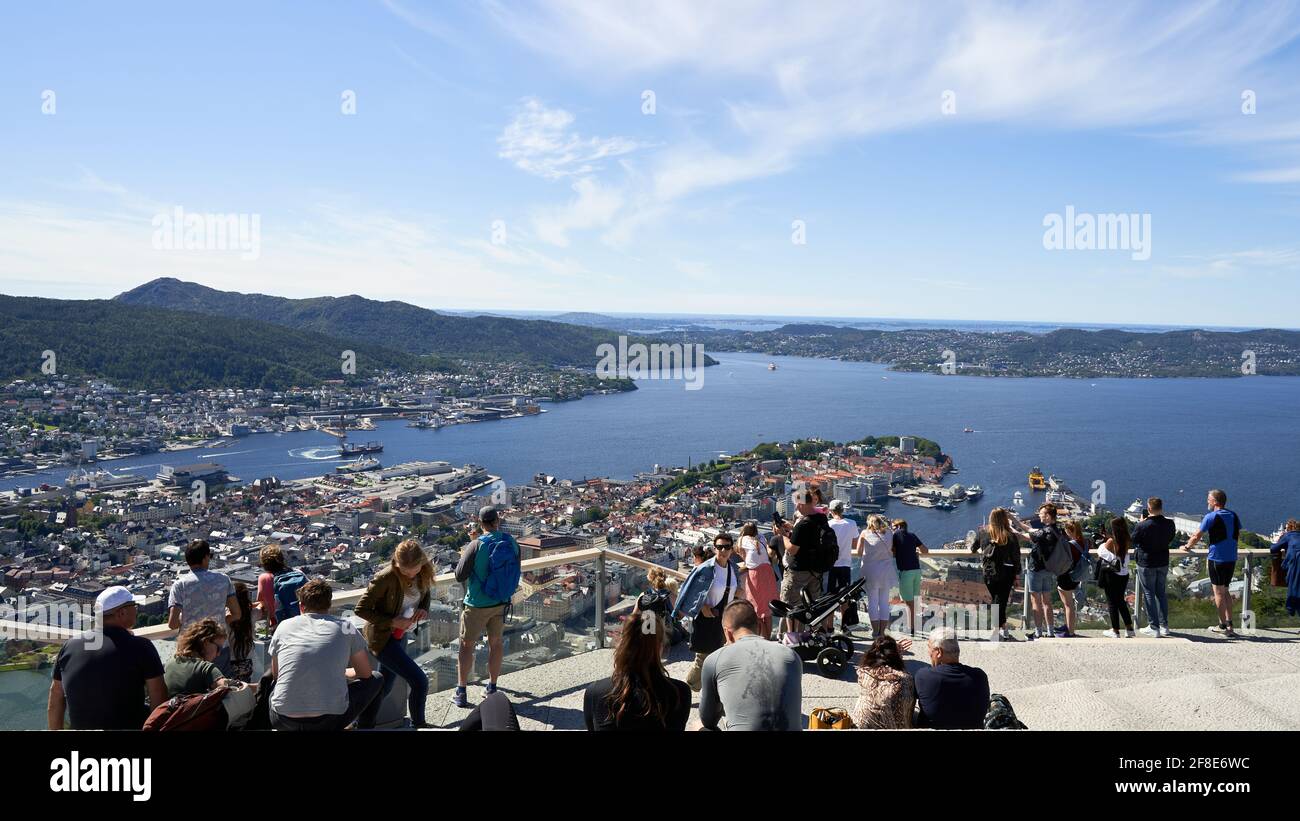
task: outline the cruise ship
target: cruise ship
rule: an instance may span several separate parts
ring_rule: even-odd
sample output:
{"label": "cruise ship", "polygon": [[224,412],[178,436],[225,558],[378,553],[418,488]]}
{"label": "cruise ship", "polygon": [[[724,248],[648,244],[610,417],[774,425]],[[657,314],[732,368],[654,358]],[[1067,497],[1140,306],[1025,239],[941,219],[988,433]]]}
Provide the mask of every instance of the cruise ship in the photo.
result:
{"label": "cruise ship", "polygon": [[74,490],[90,489],[108,491],[139,487],[146,485],[150,480],[130,473],[114,474],[101,468],[94,470],[75,470],[71,472],[65,481],[65,486]]}

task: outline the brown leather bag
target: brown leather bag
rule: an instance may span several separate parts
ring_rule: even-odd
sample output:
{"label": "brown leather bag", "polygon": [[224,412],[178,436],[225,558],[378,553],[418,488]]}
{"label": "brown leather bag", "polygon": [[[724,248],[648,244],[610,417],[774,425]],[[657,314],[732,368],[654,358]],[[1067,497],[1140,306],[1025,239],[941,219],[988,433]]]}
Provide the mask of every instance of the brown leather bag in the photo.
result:
{"label": "brown leather bag", "polygon": [[811,711],[809,721],[809,730],[832,729],[855,729],[855,726],[847,711],[841,708],[816,707]]}

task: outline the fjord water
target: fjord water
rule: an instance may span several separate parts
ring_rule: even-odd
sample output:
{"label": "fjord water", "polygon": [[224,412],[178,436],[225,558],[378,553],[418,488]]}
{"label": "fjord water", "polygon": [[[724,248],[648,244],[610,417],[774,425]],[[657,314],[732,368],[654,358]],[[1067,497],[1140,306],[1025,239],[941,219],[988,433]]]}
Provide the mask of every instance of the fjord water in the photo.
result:
{"label": "fjord water", "polygon": [[[889,514],[907,518],[916,532],[931,545],[962,536],[995,506],[1010,504],[1020,489],[1031,508],[1036,497],[1027,490],[1026,475],[1036,464],[1091,499],[1096,481],[1104,482],[1105,503],[1120,510],[1138,496],[1161,495],[1173,512],[1201,513],[1207,488],[1224,487],[1247,529],[1270,533],[1289,516],[1300,516],[1300,424],[1300,378],[1255,376],[1232,379],[1027,379],[971,377],[891,372],[881,364],[714,352],[720,364],[706,370],[701,390],[687,390],[685,381],[640,380],[637,391],[548,405],[541,416],[423,430],[408,428],[404,421],[379,422],[377,432],[354,432],[352,440],[382,440],[384,466],[421,458],[480,464],[512,484],[528,482],[539,471],[561,478],[626,477],[653,467],[696,463],[741,451],[759,442],[815,437],[844,442],[870,435],[913,434],[938,441],[961,471],[947,481],[982,485],[985,497],[949,512],[889,504]],[[331,472],[338,463],[334,438],[314,431],[240,438],[220,447],[105,462],[106,467],[152,475],[160,464],[218,461],[244,481],[270,475],[291,479]],[[0,483],[1,488],[62,481],[68,471],[64,468]]]}

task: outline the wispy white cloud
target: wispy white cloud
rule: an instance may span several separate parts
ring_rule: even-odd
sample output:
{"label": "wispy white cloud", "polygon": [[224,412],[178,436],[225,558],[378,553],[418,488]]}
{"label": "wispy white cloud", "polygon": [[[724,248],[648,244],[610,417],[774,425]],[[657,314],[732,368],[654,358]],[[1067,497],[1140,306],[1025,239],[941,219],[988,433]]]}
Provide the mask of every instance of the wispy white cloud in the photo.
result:
{"label": "wispy white cloud", "polygon": [[635,140],[624,137],[583,137],[574,130],[575,115],[562,109],[548,107],[536,98],[525,98],[515,116],[498,138],[499,156],[525,171],[551,180],[591,174],[600,168],[602,161],[629,153],[642,146]]}
{"label": "wispy white cloud", "polygon": [[[869,6],[849,0],[794,5],[780,0],[707,3],[685,0],[587,2],[583,0],[538,0],[522,3],[490,3],[485,7],[501,29],[531,48],[572,69],[574,78],[622,78],[653,86],[655,76],[695,77],[709,89],[726,88],[713,105],[712,118],[691,137],[640,158],[641,179],[604,182],[625,188],[616,234],[628,237],[644,209],[661,215],[665,206],[696,194],[788,172],[813,154],[835,143],[941,123],[1005,123],[1041,129],[1130,129],[1168,138],[1275,147],[1300,143],[1296,124],[1265,115],[1300,105],[1294,58],[1271,59],[1300,36],[1300,7],[1285,3],[1179,5],[1154,2],[1100,10],[1093,4],[984,2]],[[512,151],[510,158],[534,173],[555,177],[566,167],[587,169],[581,140],[566,135],[573,122],[566,116],[535,107],[527,133],[561,135],[530,140],[540,149]],[[1292,182],[1295,170],[1290,166],[1238,175],[1247,182]],[[1239,106],[1247,88],[1267,107],[1258,115],[1246,117]],[[955,91],[956,114],[944,114],[940,95]],[[686,102],[698,110],[702,101],[695,96]]]}
{"label": "wispy white cloud", "polygon": [[532,221],[533,229],[539,238],[553,245],[564,247],[569,244],[570,231],[607,227],[624,203],[623,196],[619,191],[606,188],[593,178],[586,177],[576,181],[573,186],[576,195],[569,203],[559,206],[540,209],[534,212]]}
{"label": "wispy white cloud", "polygon": [[1155,270],[1159,273],[1176,279],[1195,280],[1228,279],[1251,277],[1253,282],[1259,275],[1285,275],[1291,282],[1300,270],[1300,249],[1284,248],[1260,248],[1207,255],[1188,255],[1181,258],[1186,262],[1157,266]]}

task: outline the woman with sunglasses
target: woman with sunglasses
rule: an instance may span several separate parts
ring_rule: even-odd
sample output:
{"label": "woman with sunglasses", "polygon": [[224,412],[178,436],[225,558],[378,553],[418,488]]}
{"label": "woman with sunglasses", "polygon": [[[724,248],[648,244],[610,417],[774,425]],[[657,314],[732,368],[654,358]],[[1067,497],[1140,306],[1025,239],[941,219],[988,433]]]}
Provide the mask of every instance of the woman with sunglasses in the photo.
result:
{"label": "woman with sunglasses", "polygon": [[739,579],[739,561],[735,555],[733,537],[725,532],[720,532],[714,539],[714,555],[696,566],[683,584],[672,614],[676,618],[690,617],[693,623],[689,647],[696,655],[686,683],[695,691],[699,690],[703,663],[706,657],[725,643],[721,619],[722,611],[730,601],[734,600]]}

